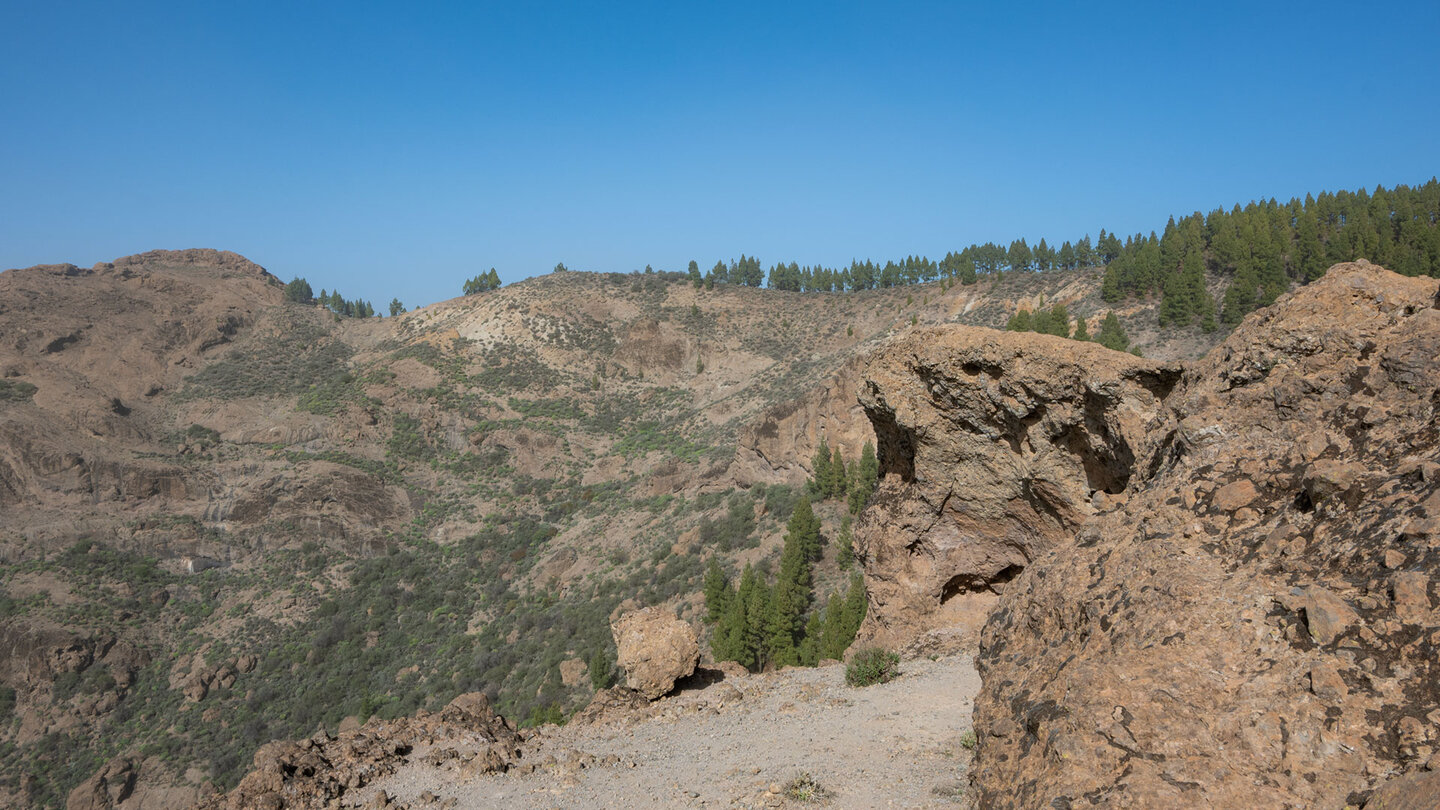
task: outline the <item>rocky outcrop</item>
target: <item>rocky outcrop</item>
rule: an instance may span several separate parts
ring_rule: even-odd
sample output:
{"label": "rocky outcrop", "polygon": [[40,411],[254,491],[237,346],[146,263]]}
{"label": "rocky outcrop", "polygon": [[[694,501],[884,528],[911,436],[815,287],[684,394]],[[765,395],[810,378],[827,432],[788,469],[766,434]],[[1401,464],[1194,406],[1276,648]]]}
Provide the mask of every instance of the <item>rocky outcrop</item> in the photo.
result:
{"label": "rocky outcrop", "polygon": [[[876,377],[867,397],[887,474],[876,516],[866,519],[865,563],[877,569],[877,612],[885,616],[900,578],[884,572],[922,569],[917,562],[885,567],[890,554],[935,561],[932,538],[982,506],[950,509],[960,489],[934,456],[943,429],[976,446],[979,458],[1005,459],[1001,451],[982,452],[985,441],[1019,458],[1012,465],[994,464],[990,509],[1013,539],[1015,557],[942,570],[927,581],[990,576],[1006,559],[1029,561],[1005,591],[984,629],[977,661],[985,683],[974,714],[980,746],[971,779],[983,807],[1301,807],[1378,806],[1427,788],[1423,769],[1440,748],[1440,628],[1435,581],[1440,565],[1440,331],[1435,280],[1403,278],[1362,262],[1334,267],[1326,277],[1250,317],[1165,397],[1170,372],[1128,360],[1085,359],[1066,391],[1113,391],[1077,441],[1055,443],[1057,432],[1023,416],[1064,393],[1030,398],[1024,362],[1013,361],[985,385],[956,384],[955,364],[932,363],[916,344],[881,369],[910,369],[910,380]],[[1027,443],[1036,457],[1053,457],[1037,496],[1019,497]],[[1033,339],[1033,354],[1049,357],[1039,379],[1066,380],[1065,347]],[[897,520],[917,537],[915,552],[887,542],[882,520]],[[973,391],[1013,392],[993,397],[995,422],[976,421]],[[1084,437],[1108,438],[1108,453]],[[1000,351],[952,345],[950,352]],[[1087,506],[1086,489],[1102,493]]]}
{"label": "rocky outcrop", "polygon": [[122,757],[109,762],[87,780],[70,792],[66,804],[67,810],[110,810],[118,806],[132,794],[136,782],[137,768],[132,760]]}
{"label": "rocky outcrop", "polygon": [[621,616],[612,625],[612,632],[617,648],[617,663],[626,673],[626,685],[653,700],[669,692],[678,680],[694,673],[700,654],[696,633],[689,624],[658,608],[645,608]]}
{"label": "rocky outcrop", "polygon": [[966,327],[947,327],[914,331],[880,351],[866,369],[858,398],[878,434],[881,485],[856,526],[856,550],[865,569],[870,606],[861,640],[895,646],[925,631],[952,625],[974,615],[1025,568],[1109,504],[1123,498],[1140,462],[1153,454],[1172,418],[1162,403],[1180,377],[1179,366],[1155,363],[1084,342]]}
{"label": "rocky outcrop", "polygon": [[419,713],[414,717],[385,722],[375,717],[358,728],[331,735],[322,731],[305,740],[274,742],[261,747],[254,756],[251,770],[232,791],[200,805],[203,810],[272,810],[326,808],[402,766],[423,741],[433,764],[453,767],[466,777],[504,770],[522,755],[521,738],[506,719],[495,713],[482,693],[467,693],[456,698],[438,714]]}
{"label": "rocky outcrop", "polygon": [[816,449],[822,441],[852,463],[860,457],[863,445],[874,440],[874,431],[855,397],[868,357],[862,356],[849,360],[835,373],[801,397],[769,408],[740,431],[735,456],[729,471],[730,479],[743,486],[759,483],[781,483],[801,485],[814,474],[810,466]]}

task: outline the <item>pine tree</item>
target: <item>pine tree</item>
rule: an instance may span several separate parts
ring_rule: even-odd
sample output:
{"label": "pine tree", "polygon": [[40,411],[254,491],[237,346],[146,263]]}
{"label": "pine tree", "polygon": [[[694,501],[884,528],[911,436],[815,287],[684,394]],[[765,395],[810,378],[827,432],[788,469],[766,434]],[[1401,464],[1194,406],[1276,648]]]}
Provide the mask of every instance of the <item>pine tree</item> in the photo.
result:
{"label": "pine tree", "polygon": [[853,565],[854,559],[852,518],[848,513],[842,520],[837,540],[837,563],[841,570],[847,570]]}
{"label": "pine tree", "polygon": [[857,514],[862,510],[878,483],[879,466],[873,443],[867,441],[863,447],[860,460],[853,468],[855,472],[854,481],[850,484],[849,511],[853,514]]}
{"label": "pine tree", "polygon": [[707,612],[705,622],[709,624],[717,624],[725,615],[730,605],[730,597],[732,593],[729,583],[716,557],[711,556],[704,581],[704,595]]}
{"label": "pine tree", "polygon": [[1076,324],[1072,339],[1078,341],[1090,341],[1091,337],[1088,331],[1087,319],[1083,317],[1077,317]]}
{"label": "pine tree", "polygon": [[313,290],[304,278],[296,277],[284,287],[284,298],[288,301],[304,304],[312,303],[313,297]]}
{"label": "pine tree", "polygon": [[1129,345],[1129,340],[1113,310],[1108,312],[1101,325],[1096,341],[1108,348],[1118,351],[1125,351]]}
{"label": "pine tree", "polygon": [[755,671],[762,670],[769,661],[766,620],[771,614],[771,589],[757,579],[746,601],[745,620],[742,633],[742,658],[737,661]]}
{"label": "pine tree", "polygon": [[826,498],[842,498],[846,495],[847,483],[847,471],[846,464],[838,447],[833,450],[830,467],[830,472]]}
{"label": "pine tree", "polygon": [[824,628],[823,618],[819,610],[811,613],[804,630],[798,653],[799,663],[804,666],[815,666],[819,661]]}
{"label": "pine tree", "polygon": [[701,289],[704,282],[696,261],[690,260],[688,267],[688,275],[695,289]]}
{"label": "pine tree", "polygon": [[867,602],[862,575],[857,571],[852,573],[850,587],[845,597],[844,622],[842,628],[844,644],[847,648],[863,623],[867,610]]}
{"label": "pine tree", "polygon": [[828,497],[830,484],[833,476],[832,469],[832,454],[826,440],[822,437],[812,458],[812,475],[807,484],[806,488],[808,493],[815,497],[823,499]]}
{"label": "pine tree", "polygon": [[1033,330],[1032,316],[1030,312],[1022,309],[1017,311],[1007,322],[1006,326],[1006,330],[1020,332],[1028,332]]}

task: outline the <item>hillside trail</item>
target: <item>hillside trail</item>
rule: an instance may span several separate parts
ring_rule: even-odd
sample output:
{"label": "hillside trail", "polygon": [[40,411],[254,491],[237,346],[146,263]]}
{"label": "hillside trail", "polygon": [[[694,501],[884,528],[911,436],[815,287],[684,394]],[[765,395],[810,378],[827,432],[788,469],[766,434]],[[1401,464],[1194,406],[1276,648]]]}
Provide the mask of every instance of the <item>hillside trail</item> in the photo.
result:
{"label": "hillside trail", "polygon": [[[440,810],[591,808],[801,807],[854,808],[970,807],[965,787],[970,754],[961,737],[971,729],[971,709],[981,683],[969,654],[902,662],[900,676],[889,683],[857,688],[845,685],[843,665],[737,677],[667,696],[634,715],[603,719],[590,725],[544,726],[529,744],[524,765],[507,773],[466,777],[463,761],[470,753],[457,749],[453,739],[417,747],[401,770],[348,796],[346,806],[433,808]],[[816,797],[805,796],[803,774],[822,792]]]}

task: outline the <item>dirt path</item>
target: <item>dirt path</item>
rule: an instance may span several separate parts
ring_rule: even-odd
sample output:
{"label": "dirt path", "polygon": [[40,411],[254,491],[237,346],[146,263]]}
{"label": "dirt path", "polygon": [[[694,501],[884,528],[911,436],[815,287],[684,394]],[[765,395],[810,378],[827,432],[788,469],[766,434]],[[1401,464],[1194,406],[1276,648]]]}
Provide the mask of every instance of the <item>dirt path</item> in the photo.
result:
{"label": "dirt path", "polygon": [[[433,765],[439,752],[418,748],[399,772],[358,792],[354,804],[371,803],[378,790],[407,806],[477,810],[481,808],[629,808],[784,807],[880,808],[969,807],[962,791],[970,755],[961,738],[970,728],[972,701],[981,684],[969,655],[904,662],[901,676],[891,683],[863,688],[845,686],[843,666],[735,678],[664,699],[650,706],[653,717],[547,729],[526,761],[534,771],[464,778],[461,763],[467,751]],[[800,774],[808,774],[827,796],[821,801],[808,801],[791,788]]]}

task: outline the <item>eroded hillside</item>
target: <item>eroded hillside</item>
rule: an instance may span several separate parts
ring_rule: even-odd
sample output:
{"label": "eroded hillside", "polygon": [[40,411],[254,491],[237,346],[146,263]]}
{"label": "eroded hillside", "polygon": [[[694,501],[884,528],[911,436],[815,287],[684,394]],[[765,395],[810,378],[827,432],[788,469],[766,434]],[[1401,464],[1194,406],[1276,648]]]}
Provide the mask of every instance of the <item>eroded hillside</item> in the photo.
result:
{"label": "eroded hillside", "polygon": [[[927,285],[856,293],[790,293],[724,286],[702,291],[670,275],[559,273],[387,319],[341,319],[322,308],[286,303],[278,280],[238,255],[209,251],[158,251],[84,269],[61,265],[0,273],[0,548],[3,570],[3,798],[12,803],[54,804],[111,758],[125,753],[138,791],[182,804],[208,784],[233,785],[256,745],[355,717],[396,717],[479,688],[522,723],[573,709],[612,676],[608,618],[621,607],[667,603],[694,620],[704,562],[717,554],[729,569],[774,560],[782,529],[821,438],[853,460],[872,432],[853,396],[860,356],[890,336],[932,322],[1001,325],[1017,307],[1059,301],[1098,321],[1097,273],[1037,274],[956,286]],[[1125,315],[1142,348],[1161,355],[1210,339],[1197,331],[1166,344],[1143,328],[1154,312],[1141,306]],[[846,585],[831,543],[817,571],[816,594]],[[826,502],[816,510],[832,537],[844,506]]]}

